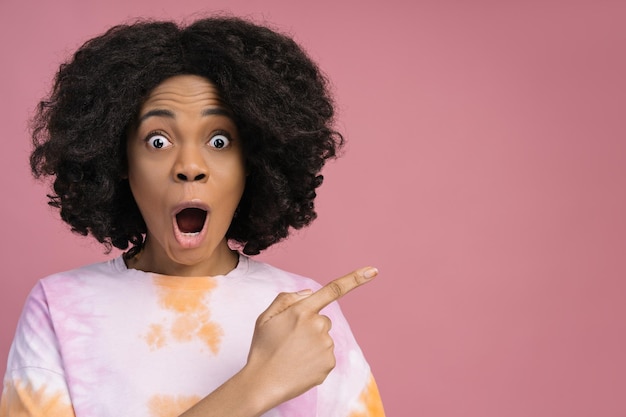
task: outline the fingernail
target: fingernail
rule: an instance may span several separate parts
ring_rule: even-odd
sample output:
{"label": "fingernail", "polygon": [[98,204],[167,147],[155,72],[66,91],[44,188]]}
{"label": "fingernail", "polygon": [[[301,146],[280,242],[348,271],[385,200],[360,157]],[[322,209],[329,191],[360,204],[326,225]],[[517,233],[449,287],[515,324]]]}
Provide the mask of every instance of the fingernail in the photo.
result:
{"label": "fingernail", "polygon": [[363,271],[363,277],[367,279],[370,279],[374,277],[378,274],[378,269],[376,268],[371,267]]}
{"label": "fingernail", "polygon": [[310,289],[304,289],[306,290],[301,290],[296,292],[296,294],[301,296],[308,295],[312,294],[313,291]]}

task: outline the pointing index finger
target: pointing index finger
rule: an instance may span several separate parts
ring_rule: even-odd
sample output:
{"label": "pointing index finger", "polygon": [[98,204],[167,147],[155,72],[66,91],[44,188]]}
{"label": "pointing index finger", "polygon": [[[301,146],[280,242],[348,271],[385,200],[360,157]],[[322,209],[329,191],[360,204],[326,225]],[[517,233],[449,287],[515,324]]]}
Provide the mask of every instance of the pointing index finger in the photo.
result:
{"label": "pointing index finger", "polygon": [[355,271],[340,278],[333,280],[305,299],[299,302],[308,306],[313,311],[317,313],[332,302],[337,300],[354,289],[368,282],[378,274],[378,270],[373,267],[367,267]]}

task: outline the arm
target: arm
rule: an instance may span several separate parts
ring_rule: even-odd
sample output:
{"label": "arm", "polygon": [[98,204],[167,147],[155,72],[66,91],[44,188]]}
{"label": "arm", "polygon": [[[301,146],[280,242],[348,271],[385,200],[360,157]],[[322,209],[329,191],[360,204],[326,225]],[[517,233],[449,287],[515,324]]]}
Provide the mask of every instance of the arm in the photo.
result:
{"label": "arm", "polygon": [[319,314],[320,310],[353,289],[367,282],[378,273],[374,268],[364,268],[333,281],[313,294],[310,290],[301,291],[297,293],[282,293],[273,302],[258,318],[247,363],[244,368],[221,386],[184,413],[180,417],[215,417],[219,416],[242,417],[258,416],[284,402],[297,396],[322,383],[335,365],[334,346],[333,341],[329,334],[331,323],[328,317]]}

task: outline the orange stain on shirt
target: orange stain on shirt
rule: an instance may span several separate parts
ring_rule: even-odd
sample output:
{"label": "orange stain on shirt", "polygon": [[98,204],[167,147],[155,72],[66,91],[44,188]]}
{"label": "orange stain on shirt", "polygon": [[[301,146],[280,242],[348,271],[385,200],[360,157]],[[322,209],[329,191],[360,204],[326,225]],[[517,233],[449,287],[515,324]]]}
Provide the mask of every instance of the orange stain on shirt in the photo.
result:
{"label": "orange stain on shirt", "polygon": [[174,417],[178,416],[200,401],[200,396],[182,396],[160,395],[155,395],[148,401],[149,415],[151,417]]}
{"label": "orange stain on shirt", "polygon": [[17,381],[13,383],[10,381],[5,384],[4,390],[0,404],[0,417],[70,417],[75,416],[73,408],[66,396],[59,392],[50,394],[46,390],[46,386],[43,386],[36,390],[30,385],[24,385]]}
{"label": "orange stain on shirt", "polygon": [[209,322],[202,325],[199,329],[197,333],[198,337],[211,349],[214,354],[218,353],[220,341],[223,334],[222,329],[218,325]]}
{"label": "orange stain on shirt", "polygon": [[181,315],[176,318],[172,324],[171,329],[171,333],[174,338],[175,339],[180,342],[186,342],[191,341],[193,337],[196,329],[199,326],[200,322],[197,317],[195,317],[189,314]]}
{"label": "orange stain on shirt", "polygon": [[385,417],[382,401],[375,381],[371,375],[368,384],[360,396],[360,402],[363,408],[362,410],[352,412],[349,417]]}
{"label": "orange stain on shirt", "polygon": [[157,286],[159,305],[171,315],[159,324],[151,324],[150,329],[144,337],[151,349],[158,349],[167,345],[169,339],[179,343],[185,343],[198,340],[204,343],[214,354],[218,353],[223,333],[221,327],[211,320],[210,310],[207,302],[209,293],[217,286],[215,280],[208,277],[200,277],[196,278],[184,277],[177,281],[172,281],[173,277],[154,276],[154,281]]}
{"label": "orange stain on shirt", "polygon": [[[182,313],[196,311],[204,306],[204,298],[216,285],[215,281],[206,277],[190,278],[185,276],[183,283],[179,286],[174,287],[165,285],[160,285],[159,301],[164,308]],[[158,277],[154,279],[157,284],[166,278],[173,278],[171,277]]]}
{"label": "orange stain on shirt", "polygon": [[165,337],[163,326],[158,324],[151,324],[149,332],[145,336],[145,340],[152,349],[159,349],[165,345]]}

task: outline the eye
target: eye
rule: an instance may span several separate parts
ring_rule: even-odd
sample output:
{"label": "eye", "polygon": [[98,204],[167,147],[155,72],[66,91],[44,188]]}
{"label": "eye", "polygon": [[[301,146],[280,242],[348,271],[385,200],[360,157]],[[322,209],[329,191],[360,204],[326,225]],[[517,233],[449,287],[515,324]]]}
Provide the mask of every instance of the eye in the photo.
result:
{"label": "eye", "polygon": [[157,149],[166,148],[172,145],[172,143],[162,134],[158,133],[154,133],[150,135],[149,135],[146,141],[151,148]]}
{"label": "eye", "polygon": [[226,135],[222,134],[216,134],[215,136],[211,137],[211,138],[208,143],[212,147],[217,149],[221,149],[226,147],[230,144],[230,140]]}

